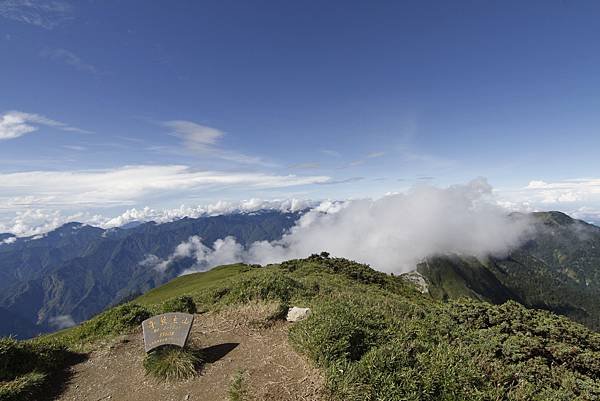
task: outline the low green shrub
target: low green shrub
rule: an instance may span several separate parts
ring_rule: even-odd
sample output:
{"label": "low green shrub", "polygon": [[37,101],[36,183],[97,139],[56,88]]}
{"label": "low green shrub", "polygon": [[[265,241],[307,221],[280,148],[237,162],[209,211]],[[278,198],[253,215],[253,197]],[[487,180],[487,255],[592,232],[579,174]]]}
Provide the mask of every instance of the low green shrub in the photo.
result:
{"label": "low green shrub", "polygon": [[374,291],[368,294],[352,293],[320,300],[309,318],[292,326],[289,335],[292,344],[326,370],[328,388],[339,400],[442,400],[505,401],[546,400],[600,400],[600,335],[566,319],[546,312],[531,310],[513,302],[499,306],[473,301],[461,301],[444,304],[432,302],[424,309],[419,305],[407,306],[405,300],[390,293],[386,298]]}
{"label": "low green shrub", "polygon": [[91,341],[100,338],[127,333],[136,327],[141,325],[142,321],[154,315],[148,308],[134,303],[126,303],[110,309],[85,322],[71,331],[68,335],[67,341],[70,339],[76,342]]}
{"label": "low green shrub", "polygon": [[0,401],[27,400],[33,400],[53,383],[53,377],[68,366],[76,355],[68,350],[65,346],[49,343],[40,343],[25,341],[20,341],[10,338],[0,338]]}
{"label": "low green shrub", "polygon": [[303,288],[302,283],[278,270],[270,269],[257,269],[249,273],[230,281],[227,286],[227,291],[222,291],[222,296],[220,301],[227,304],[242,303],[248,302],[254,300],[271,300],[287,302],[295,295],[301,292]]}
{"label": "low green shrub", "polygon": [[70,353],[65,346],[50,344],[39,344],[28,342],[20,341],[10,338],[0,338],[0,381],[5,381],[12,380],[22,375],[36,370],[42,372],[51,371],[55,369],[63,367],[66,363]]}
{"label": "low green shrub", "polygon": [[197,308],[195,303],[192,297],[188,296],[180,296],[168,300],[163,303],[162,308],[163,313],[173,312],[177,312],[193,314],[197,313]]}
{"label": "low green shrub", "polygon": [[293,326],[290,332],[290,338],[293,343],[321,366],[325,366],[336,361],[353,361],[358,360],[373,346],[389,335],[387,331],[386,316],[382,314],[380,310],[368,307],[370,301],[364,298],[339,296],[327,300],[317,305],[310,318],[310,325],[302,324]]}

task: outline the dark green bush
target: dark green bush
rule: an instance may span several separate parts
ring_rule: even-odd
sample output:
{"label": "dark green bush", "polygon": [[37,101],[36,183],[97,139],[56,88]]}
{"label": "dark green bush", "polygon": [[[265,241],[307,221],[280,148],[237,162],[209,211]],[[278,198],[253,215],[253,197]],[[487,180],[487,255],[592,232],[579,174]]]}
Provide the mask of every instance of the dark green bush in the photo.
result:
{"label": "dark green bush", "polygon": [[197,308],[195,303],[192,297],[188,296],[181,296],[170,299],[164,302],[162,306],[162,313],[177,312],[193,314],[197,313]]}

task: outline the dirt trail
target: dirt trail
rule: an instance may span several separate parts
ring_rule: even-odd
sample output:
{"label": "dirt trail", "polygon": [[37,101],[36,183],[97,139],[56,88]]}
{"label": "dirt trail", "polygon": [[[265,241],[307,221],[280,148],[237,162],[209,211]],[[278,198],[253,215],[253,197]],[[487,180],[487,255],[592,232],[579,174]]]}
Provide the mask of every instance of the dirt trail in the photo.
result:
{"label": "dirt trail", "polygon": [[189,341],[192,345],[202,347],[205,351],[208,361],[198,377],[177,383],[161,383],[150,377],[145,376],[143,367],[144,351],[141,331],[118,339],[91,353],[89,360],[72,367],[73,375],[59,401],[82,401],[129,400],[133,401],[168,400],[178,401],[183,400],[228,400],[228,390],[233,377],[240,371],[244,371],[244,382],[248,392],[244,400],[323,400],[320,394],[324,382],[318,371],[310,366],[303,357],[294,352],[287,340],[288,322],[278,322],[267,328],[261,328],[257,322],[265,322],[265,306],[251,304],[238,309],[196,315]]}

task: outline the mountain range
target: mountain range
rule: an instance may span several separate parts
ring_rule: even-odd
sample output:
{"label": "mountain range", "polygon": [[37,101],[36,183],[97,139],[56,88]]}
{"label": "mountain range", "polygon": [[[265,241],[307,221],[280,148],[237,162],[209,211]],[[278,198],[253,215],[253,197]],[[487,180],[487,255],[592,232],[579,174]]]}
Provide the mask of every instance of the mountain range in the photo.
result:
{"label": "mountain range", "polygon": [[[55,330],[83,321],[111,306],[133,298],[174,278],[197,262],[193,257],[179,258],[164,271],[150,268],[142,262],[150,255],[158,260],[166,260],[179,245],[193,236],[199,236],[204,244],[210,245],[218,239],[233,235],[241,245],[246,246],[256,241],[277,239],[295,224],[302,212],[261,211],[256,213],[238,214],[184,219],[162,224],[152,222],[131,224],[122,228],[104,229],[71,222],[43,236],[17,238],[0,244],[0,336],[13,335],[24,338]],[[454,298],[467,297],[498,304],[513,300],[532,308],[549,310],[567,316],[596,330],[600,329],[600,228],[572,218],[560,212],[531,213],[535,233],[521,246],[502,258],[489,257],[484,259],[466,255],[440,255],[428,258],[417,265],[416,269],[430,296],[443,301]],[[12,238],[10,234],[3,234],[0,238]]]}
{"label": "mountain range", "polygon": [[271,211],[263,211],[258,213],[235,214],[196,218],[185,218],[173,222],[158,224],[151,222],[107,230],[78,223],[66,224],[42,236],[19,238],[13,242],[0,244],[0,336],[14,335],[20,338],[27,338],[39,333],[51,331],[82,321],[102,311],[107,307],[131,298],[168,281],[196,263],[193,258],[183,258],[177,261],[165,271],[159,271],[139,263],[151,255],[158,259],[167,259],[177,246],[197,234],[205,244],[211,244],[218,239],[233,235],[243,245],[262,240],[270,241],[280,238],[283,232],[293,226],[300,214]]}

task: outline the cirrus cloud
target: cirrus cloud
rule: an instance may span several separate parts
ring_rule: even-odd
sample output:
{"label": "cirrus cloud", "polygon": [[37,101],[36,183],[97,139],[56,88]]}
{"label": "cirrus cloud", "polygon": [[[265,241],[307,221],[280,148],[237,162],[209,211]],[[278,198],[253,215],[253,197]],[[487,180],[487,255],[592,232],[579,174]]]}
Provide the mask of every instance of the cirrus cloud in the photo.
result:
{"label": "cirrus cloud", "polygon": [[246,164],[259,165],[273,168],[274,164],[266,162],[259,157],[245,154],[232,150],[224,149],[218,146],[218,142],[225,136],[224,132],[215,128],[199,124],[191,121],[183,120],[162,121],[163,126],[171,130],[169,134],[181,139],[182,145],[184,149],[191,153],[220,159],[240,164]]}
{"label": "cirrus cloud", "polygon": [[4,0],[0,2],[0,16],[5,18],[40,27],[47,29],[52,29],[67,20],[72,18],[72,7],[68,2],[57,0]]}
{"label": "cirrus cloud", "polygon": [[155,197],[191,196],[199,190],[229,188],[250,190],[283,188],[327,182],[330,178],[326,176],[277,175],[264,173],[239,172],[199,171],[183,165],[136,165],[102,170],[56,171],[36,171],[12,173],[0,173],[0,210],[18,210],[26,208],[39,208],[48,207],[57,208],[94,207],[133,205],[144,199]]}
{"label": "cirrus cloud", "polygon": [[21,112],[19,111],[9,111],[0,116],[0,141],[18,138],[24,135],[37,131],[42,126],[44,126],[59,129],[65,131],[84,133],[89,133],[89,132],[69,125],[59,121],[53,120],[38,114]]}

